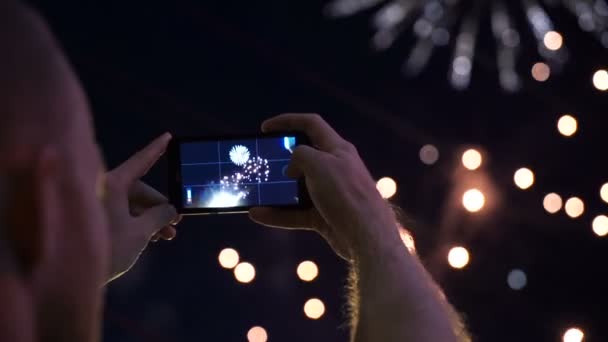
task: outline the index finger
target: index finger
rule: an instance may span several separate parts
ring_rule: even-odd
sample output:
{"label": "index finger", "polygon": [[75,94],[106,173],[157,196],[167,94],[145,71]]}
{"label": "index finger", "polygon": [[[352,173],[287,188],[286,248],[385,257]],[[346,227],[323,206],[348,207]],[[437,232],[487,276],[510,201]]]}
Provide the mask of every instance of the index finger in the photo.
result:
{"label": "index finger", "polygon": [[310,138],[313,145],[326,152],[332,151],[340,148],[344,146],[346,142],[322,117],[317,114],[283,114],[267,120],[262,125],[262,132],[285,131],[302,131]]}
{"label": "index finger", "polygon": [[165,133],[157,138],[143,149],[139,151],[117,168],[118,174],[120,175],[120,179],[128,183],[134,182],[145,175],[148,171],[159,159],[166,149],[168,144],[172,137],[170,133]]}
{"label": "index finger", "polygon": [[150,207],[156,205],[163,203],[168,202],[168,199],[161,193],[157,190],[145,183],[140,180],[136,180],[131,187],[128,194],[130,201],[134,201],[141,205]]}

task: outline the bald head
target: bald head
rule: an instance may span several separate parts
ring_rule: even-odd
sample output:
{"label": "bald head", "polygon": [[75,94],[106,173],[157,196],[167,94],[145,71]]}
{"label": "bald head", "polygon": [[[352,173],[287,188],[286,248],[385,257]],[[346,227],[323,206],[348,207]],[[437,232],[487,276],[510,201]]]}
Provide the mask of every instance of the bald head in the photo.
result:
{"label": "bald head", "polygon": [[[36,324],[35,331],[41,341],[97,341],[99,334],[99,317],[102,305],[99,287],[107,275],[108,254],[109,250],[105,209],[95,190],[102,168],[101,157],[94,141],[91,117],[84,93],[73,71],[44,21],[32,10],[12,0],[0,0],[0,239],[7,243],[0,247],[0,259],[6,251],[4,260],[13,262],[20,272],[12,272],[10,280],[16,280],[25,275],[27,286],[10,288],[8,280],[0,279],[0,302],[4,302],[3,297],[24,289],[33,301],[32,308]],[[7,317],[0,316],[0,341],[5,330]]]}
{"label": "bald head", "polygon": [[70,140],[83,140],[92,134],[89,111],[85,97],[77,79],[44,21],[32,10],[11,0],[0,0],[0,86],[0,157],[4,159],[25,159],[42,144],[64,145]]}

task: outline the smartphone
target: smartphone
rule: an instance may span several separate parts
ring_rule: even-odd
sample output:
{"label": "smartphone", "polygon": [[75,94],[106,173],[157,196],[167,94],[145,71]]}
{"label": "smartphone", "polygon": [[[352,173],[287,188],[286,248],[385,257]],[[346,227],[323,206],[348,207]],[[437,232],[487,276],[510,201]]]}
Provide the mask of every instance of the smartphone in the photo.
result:
{"label": "smartphone", "polygon": [[309,144],[308,140],[304,134],[295,132],[212,137],[179,137],[172,139],[168,149],[169,165],[169,186],[170,200],[180,214],[189,215],[223,213],[238,213],[247,212],[250,208],[259,206],[285,208],[307,208],[312,206],[303,179],[291,179],[286,175],[293,151],[298,145]]}

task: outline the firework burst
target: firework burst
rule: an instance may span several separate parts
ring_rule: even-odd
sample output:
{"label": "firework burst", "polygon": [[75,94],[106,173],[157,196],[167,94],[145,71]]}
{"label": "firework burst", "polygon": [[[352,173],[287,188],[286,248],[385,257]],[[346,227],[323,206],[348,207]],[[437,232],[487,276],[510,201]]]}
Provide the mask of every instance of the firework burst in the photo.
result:
{"label": "firework burst", "polygon": [[[372,24],[376,32],[372,39],[372,47],[380,51],[388,49],[404,34],[409,31],[416,37],[416,42],[404,63],[403,70],[406,75],[415,76],[425,69],[435,49],[450,45],[454,47],[448,78],[455,89],[467,89],[470,83],[481,17],[489,13],[491,22],[491,29],[496,43],[499,80],[502,88],[508,91],[515,91],[521,88],[521,80],[516,70],[517,62],[521,48],[521,34],[531,32],[537,42],[539,55],[555,70],[559,70],[567,60],[568,54],[562,35],[557,32],[548,11],[561,5],[577,17],[581,29],[595,35],[606,49],[608,46],[608,6],[604,0],[522,0],[519,11],[513,8],[513,3],[505,0],[334,0],[326,6],[326,13],[332,17],[349,17],[368,10],[373,10]],[[515,25],[515,16],[523,13],[528,27],[521,29]]]}
{"label": "firework burst", "polygon": [[244,165],[249,159],[250,157],[250,153],[247,147],[246,147],[242,145],[237,145],[233,146],[229,153],[229,156],[231,160],[235,165],[240,166]]}
{"label": "firework burst", "polygon": [[270,171],[267,159],[261,158],[259,156],[249,160],[244,164],[243,169],[243,178],[250,182],[254,182],[259,183],[268,181]]}
{"label": "firework burst", "polygon": [[239,201],[246,198],[249,194],[246,186],[255,183],[260,183],[268,181],[270,173],[268,162],[268,160],[258,156],[258,157],[248,159],[246,162],[241,165],[241,170],[229,176],[224,176],[220,181],[220,185],[221,191],[217,194],[221,194],[226,197],[224,194],[230,194],[232,199]]}

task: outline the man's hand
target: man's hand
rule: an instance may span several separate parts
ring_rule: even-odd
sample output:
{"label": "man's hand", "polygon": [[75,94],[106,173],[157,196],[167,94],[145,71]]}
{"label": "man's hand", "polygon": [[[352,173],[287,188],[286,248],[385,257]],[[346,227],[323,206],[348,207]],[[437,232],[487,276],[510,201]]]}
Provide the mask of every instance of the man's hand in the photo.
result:
{"label": "man's hand", "polygon": [[140,180],[156,162],[164,152],[171,138],[171,134],[165,133],[115,169],[107,173],[106,186],[107,191],[105,200],[109,219],[111,247],[111,273],[108,281],[114,280],[129,270],[135,263],[147,245],[150,240],[155,241],[161,238],[169,240],[173,238],[176,232],[172,225],[177,224],[180,218],[175,209],[163,195]]}
{"label": "man's hand", "polygon": [[[290,210],[267,208],[255,208],[250,211],[250,216],[254,221],[267,226],[298,229],[313,229],[325,238],[337,254],[348,260],[352,260],[365,251],[366,241],[399,241],[399,237],[395,217],[392,210],[376,189],[376,185],[354,146],[339,136],[319,115],[309,114],[284,114],[264,122],[261,129],[265,132],[284,131],[302,131],[308,135],[314,147],[302,145],[295,149],[288,170],[288,175],[294,178],[305,177],[307,187],[315,208],[308,210]],[[376,226],[377,230],[369,230],[369,221],[384,223]]]}
{"label": "man's hand", "polygon": [[294,151],[287,175],[296,178],[304,176],[315,209],[306,210],[285,210],[269,208],[255,208],[250,211],[251,219],[267,226],[301,229],[312,229],[320,233],[337,253],[351,262],[351,321],[353,341],[361,342],[374,341],[443,341],[448,342],[457,341],[462,330],[458,320],[450,317],[451,308],[415,256],[409,253],[400,238],[395,214],[376,189],[375,183],[353,145],[345,141],[318,115],[285,114],[264,122],[262,131],[305,131],[314,146],[298,146]]}

